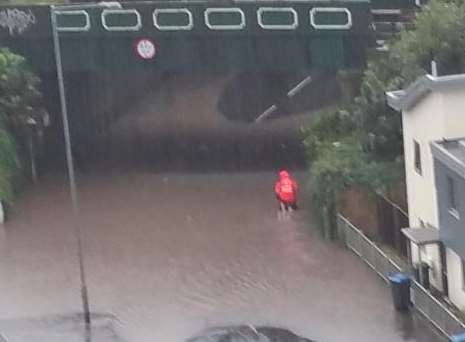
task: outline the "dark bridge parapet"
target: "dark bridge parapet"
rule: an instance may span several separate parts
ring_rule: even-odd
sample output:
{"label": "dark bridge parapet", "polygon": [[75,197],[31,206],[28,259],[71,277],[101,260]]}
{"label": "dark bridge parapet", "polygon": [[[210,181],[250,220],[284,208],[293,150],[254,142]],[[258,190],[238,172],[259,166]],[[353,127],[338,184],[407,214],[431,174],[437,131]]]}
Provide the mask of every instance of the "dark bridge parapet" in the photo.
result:
{"label": "dark bridge parapet", "polygon": [[[268,69],[323,68],[357,67],[364,63],[366,46],[370,40],[370,3],[365,0],[347,0],[343,1],[235,1],[218,3],[207,1],[163,1],[122,3],[122,9],[95,9],[61,11],[58,16],[65,70],[73,71],[120,68],[122,64],[127,68],[188,69],[208,67],[213,68],[237,68],[242,69],[262,67]],[[0,7],[0,40],[26,56],[41,70],[53,70],[49,7],[45,6],[27,7]],[[133,47],[135,41],[140,38],[151,38],[158,48],[155,58],[149,61],[142,60],[135,55]]]}

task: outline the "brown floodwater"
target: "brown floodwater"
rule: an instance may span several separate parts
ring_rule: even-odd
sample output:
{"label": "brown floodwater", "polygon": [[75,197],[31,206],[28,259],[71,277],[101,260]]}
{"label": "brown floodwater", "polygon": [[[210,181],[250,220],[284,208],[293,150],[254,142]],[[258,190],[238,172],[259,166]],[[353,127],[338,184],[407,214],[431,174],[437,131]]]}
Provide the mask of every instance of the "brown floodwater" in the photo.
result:
{"label": "brown floodwater", "polygon": [[[22,195],[11,218],[3,230],[0,260],[0,319],[37,319],[76,313],[80,310],[78,271],[72,234],[73,223],[82,228],[85,268],[92,312],[117,317],[113,328],[128,341],[181,341],[207,327],[230,324],[248,324],[286,327],[308,338],[319,341],[440,341],[421,320],[396,313],[391,304],[389,288],[353,254],[334,243],[322,241],[307,210],[309,203],[302,203],[302,208],[286,221],[278,221],[272,192],[273,173],[207,174],[97,173],[81,177],[79,182],[81,214],[77,220],[72,218],[65,181],[56,178],[46,179]],[[43,323],[31,331],[47,330],[47,324]],[[23,336],[15,329],[10,336]]]}
{"label": "brown floodwater", "polygon": [[[336,243],[321,240],[310,211],[311,203],[302,196],[299,210],[288,220],[278,220],[273,192],[276,170],[283,165],[301,166],[300,127],[311,122],[312,114],[297,113],[257,124],[230,121],[217,112],[218,98],[231,76],[178,75],[168,81],[163,89],[155,89],[129,112],[110,124],[100,142],[91,152],[92,158],[78,160],[79,217],[73,217],[66,180],[62,173],[44,173],[36,185],[29,185],[17,199],[8,222],[0,232],[0,334],[10,341],[82,341],[78,315],[81,311],[79,275],[73,228],[81,228],[85,270],[91,310],[94,316],[94,342],[123,340],[133,342],[157,341],[180,342],[210,327],[238,324],[282,327],[315,341],[437,342],[441,339],[417,316],[396,313],[392,306],[389,287],[354,255]],[[305,174],[297,171],[297,177],[305,193]]]}

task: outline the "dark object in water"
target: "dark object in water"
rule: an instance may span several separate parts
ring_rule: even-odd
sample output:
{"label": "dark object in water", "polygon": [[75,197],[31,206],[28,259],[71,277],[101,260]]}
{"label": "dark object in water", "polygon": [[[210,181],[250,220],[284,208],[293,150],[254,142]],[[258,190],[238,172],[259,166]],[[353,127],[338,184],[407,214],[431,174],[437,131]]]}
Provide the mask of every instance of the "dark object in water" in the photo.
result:
{"label": "dark object in water", "polygon": [[301,337],[286,329],[271,327],[255,327],[251,325],[240,325],[242,326],[220,327],[207,329],[197,336],[194,337],[187,340],[187,342],[316,342],[311,340]]}

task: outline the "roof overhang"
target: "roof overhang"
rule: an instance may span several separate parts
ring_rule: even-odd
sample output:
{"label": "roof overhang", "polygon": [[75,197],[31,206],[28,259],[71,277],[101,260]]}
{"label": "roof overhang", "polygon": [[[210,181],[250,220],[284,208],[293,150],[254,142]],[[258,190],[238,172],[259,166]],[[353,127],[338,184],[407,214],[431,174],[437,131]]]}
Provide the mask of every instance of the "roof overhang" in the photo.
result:
{"label": "roof overhang", "polygon": [[389,106],[398,111],[408,110],[416,105],[422,99],[432,92],[445,89],[461,88],[465,89],[465,74],[460,74],[454,75],[436,77],[431,75],[426,75],[419,78],[406,89],[404,90],[399,90],[391,91],[386,93],[387,102]]}
{"label": "roof overhang", "polygon": [[418,246],[420,246],[439,243],[440,241],[439,234],[439,230],[435,228],[431,227],[424,228],[403,228],[402,233],[413,243]]}

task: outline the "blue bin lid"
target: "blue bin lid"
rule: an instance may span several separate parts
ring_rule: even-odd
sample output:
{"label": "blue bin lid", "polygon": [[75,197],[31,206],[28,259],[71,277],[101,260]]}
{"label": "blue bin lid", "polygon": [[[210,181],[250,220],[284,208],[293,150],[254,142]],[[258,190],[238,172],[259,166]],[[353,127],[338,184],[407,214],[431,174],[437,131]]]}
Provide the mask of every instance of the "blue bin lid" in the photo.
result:
{"label": "blue bin lid", "polygon": [[461,333],[459,334],[458,334],[451,336],[451,341],[454,342],[465,342],[465,333]]}
{"label": "blue bin lid", "polygon": [[398,272],[400,273],[396,273],[390,274],[389,273],[388,278],[391,282],[398,283],[404,283],[410,281],[410,278],[408,274]]}

